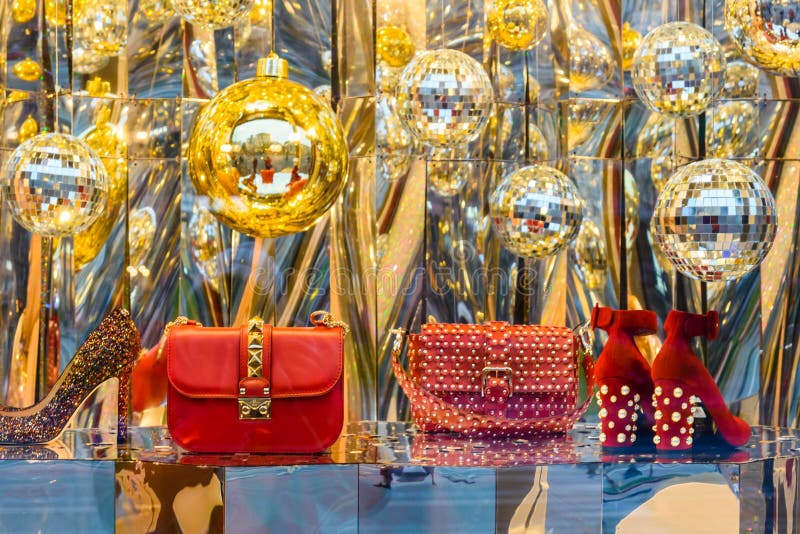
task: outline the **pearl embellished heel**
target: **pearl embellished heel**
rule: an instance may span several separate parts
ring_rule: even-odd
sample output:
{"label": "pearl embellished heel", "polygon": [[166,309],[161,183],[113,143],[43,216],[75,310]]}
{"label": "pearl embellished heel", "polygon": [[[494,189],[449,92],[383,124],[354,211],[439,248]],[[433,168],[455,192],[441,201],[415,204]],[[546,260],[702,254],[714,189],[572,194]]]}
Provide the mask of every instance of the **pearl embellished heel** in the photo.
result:
{"label": "pearl embellished heel", "polygon": [[600,408],[599,415],[601,423],[601,432],[599,437],[601,444],[605,447],[629,447],[634,445],[636,441],[640,406],[640,394],[633,391],[629,385],[625,384],[624,380],[616,378],[608,378],[601,384],[597,395],[597,403]]}
{"label": "pearl embellished heel", "polygon": [[653,440],[658,451],[682,451],[692,448],[694,430],[693,426],[694,420],[693,416],[694,410],[685,386],[682,382],[670,380],[657,380],[655,384],[652,404],[655,409],[653,430],[655,434]]}

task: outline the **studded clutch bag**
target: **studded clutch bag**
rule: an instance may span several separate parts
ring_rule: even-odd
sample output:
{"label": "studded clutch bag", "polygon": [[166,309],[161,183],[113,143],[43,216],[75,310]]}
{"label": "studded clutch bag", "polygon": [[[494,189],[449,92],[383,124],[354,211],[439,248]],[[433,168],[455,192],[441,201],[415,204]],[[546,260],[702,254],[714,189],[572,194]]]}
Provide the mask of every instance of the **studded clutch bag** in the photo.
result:
{"label": "studded clutch bag", "polygon": [[312,327],[274,327],[258,319],[251,319],[248,324],[239,328],[205,328],[192,321],[183,320],[169,329],[165,343],[168,382],[167,399],[167,420],[171,437],[184,450],[200,453],[314,453],[324,451],[339,437],[344,418],[343,347],[347,326],[322,311],[311,315]]}
{"label": "studded clutch bag", "polygon": [[[577,332],[565,327],[530,325],[513,325],[503,322],[490,322],[485,324],[424,324],[419,334],[408,335],[408,372],[400,363],[404,331],[397,332],[392,352],[393,371],[402,389],[409,399],[413,418],[417,426],[424,432],[454,432],[475,437],[518,436],[567,432],[586,410],[593,385],[593,362],[588,328],[582,328]],[[585,400],[579,401],[579,388],[583,379]]]}

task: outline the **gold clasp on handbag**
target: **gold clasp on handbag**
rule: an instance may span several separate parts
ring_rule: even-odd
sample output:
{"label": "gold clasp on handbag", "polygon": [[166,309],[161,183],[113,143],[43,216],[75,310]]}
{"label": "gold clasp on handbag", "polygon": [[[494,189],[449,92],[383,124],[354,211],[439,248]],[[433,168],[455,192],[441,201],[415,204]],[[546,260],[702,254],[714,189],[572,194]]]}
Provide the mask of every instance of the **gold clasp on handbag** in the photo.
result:
{"label": "gold clasp on handbag", "polygon": [[239,420],[267,420],[271,419],[271,398],[257,397],[238,398],[239,410]]}
{"label": "gold clasp on handbag", "polygon": [[482,369],[481,374],[481,395],[485,397],[487,379],[490,374],[496,376],[502,373],[506,375],[509,387],[509,393],[513,392],[513,386],[512,382],[513,372],[510,367],[502,366],[487,366]]}

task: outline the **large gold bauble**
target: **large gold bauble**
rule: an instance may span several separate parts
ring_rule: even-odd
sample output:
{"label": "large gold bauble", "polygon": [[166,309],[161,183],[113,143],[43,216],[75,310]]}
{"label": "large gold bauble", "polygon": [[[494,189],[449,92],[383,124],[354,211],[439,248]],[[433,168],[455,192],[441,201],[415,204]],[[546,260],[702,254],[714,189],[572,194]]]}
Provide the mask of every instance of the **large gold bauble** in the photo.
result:
{"label": "large gold bauble", "polygon": [[18,223],[28,230],[45,236],[60,237],[74,234],[89,226],[105,209],[109,191],[109,183],[104,166],[92,149],[82,141],[71,135],[54,133],[37,135],[18,146],[5,163],[0,184],[0,192]]}
{"label": "large gold bauble", "polygon": [[745,58],[760,68],[773,75],[793,77],[800,76],[800,0],[725,0],[724,25],[733,42]]}
{"label": "large gold bauble", "polygon": [[631,27],[629,22],[624,22],[622,29],[622,64],[623,70],[629,70],[632,66],[635,54],[641,44],[642,38],[641,34],[632,28]]}
{"label": "large gold bauble", "polygon": [[518,256],[540,259],[556,253],[573,240],[578,233],[583,219],[583,203],[576,188],[568,177],[556,169],[541,164],[520,169],[503,179],[490,198],[489,209],[495,231],[506,249]]}
{"label": "large gold bauble", "polygon": [[490,116],[493,102],[493,88],[489,77],[481,64],[471,57],[456,50],[440,49],[420,53],[406,66],[401,75],[396,90],[398,116],[404,124],[421,142],[434,147],[450,147],[464,145],[478,136],[483,130]]}
{"label": "large gold bauble", "polygon": [[21,24],[25,23],[33,19],[36,14],[37,4],[36,0],[13,0],[11,4],[11,10],[14,21]]}
{"label": "large gold bauble", "polygon": [[127,2],[116,0],[74,0],[73,7],[73,19],[74,23],[73,32],[75,47],[84,49],[105,56],[115,56],[125,49],[128,37]]}
{"label": "large gold bauble", "polygon": [[74,268],[79,269],[94,259],[105,244],[115,224],[120,211],[125,202],[127,191],[127,146],[124,139],[124,134],[113,124],[109,122],[111,113],[108,107],[102,105],[98,110],[95,125],[81,135],[81,139],[96,152],[105,167],[109,180],[109,192],[106,210],[88,227],[74,236]]}
{"label": "large gold bauble", "polygon": [[255,0],[172,0],[173,9],[187,22],[211,29],[220,29],[232,26],[242,17],[247,16],[253,7]]}
{"label": "large gold bauble", "polygon": [[751,271],[764,259],[771,248],[777,231],[777,214],[774,197],[759,175],[744,165],[730,160],[709,159],[687,165],[674,174],[659,195],[653,215],[655,222],[655,239],[670,262],[682,273],[692,278],[707,281],[718,281],[736,279]]}
{"label": "large gold bauble", "polygon": [[238,231],[257,237],[276,237],[302,231],[314,224],[336,201],[346,182],[348,153],[343,130],[331,107],[310,89],[286,79],[288,68],[286,62],[276,57],[259,60],[258,75],[254,78],[236,83],[223,90],[199,113],[194,125],[188,149],[188,169],[198,194],[207,196],[209,210],[221,221]]}
{"label": "large gold bauble", "polygon": [[755,98],[757,95],[759,82],[760,72],[755,66],[743,61],[734,61],[728,63],[725,75],[725,80],[722,92],[722,95],[727,98]]}
{"label": "large gold bauble", "polygon": [[570,27],[569,32],[569,76],[570,92],[580,92],[599,89],[608,83],[614,73],[614,62],[610,49],[597,37],[582,27]]}
{"label": "large gold bauble", "polygon": [[386,26],[378,29],[376,36],[376,52],[378,59],[393,67],[404,67],[413,58],[415,51],[415,46],[409,34],[403,29],[397,26]]}
{"label": "large gold bauble", "polygon": [[632,77],[634,88],[642,102],[654,111],[674,117],[683,117],[695,115],[707,109],[723,86],[726,63],[721,45],[709,31],[690,22],[671,22],[658,27],[645,36],[634,58]]}
{"label": "large gold bauble", "polygon": [[608,273],[608,255],[604,237],[600,229],[592,220],[587,218],[583,220],[580,230],[573,246],[577,263],[584,275],[585,284],[588,289],[595,290],[601,289],[605,286]]}
{"label": "large gold bauble", "polygon": [[529,50],[533,48],[545,37],[547,30],[547,9],[543,0],[493,0],[487,9],[486,18],[486,27],[491,37],[500,45],[510,50],[517,51]]}

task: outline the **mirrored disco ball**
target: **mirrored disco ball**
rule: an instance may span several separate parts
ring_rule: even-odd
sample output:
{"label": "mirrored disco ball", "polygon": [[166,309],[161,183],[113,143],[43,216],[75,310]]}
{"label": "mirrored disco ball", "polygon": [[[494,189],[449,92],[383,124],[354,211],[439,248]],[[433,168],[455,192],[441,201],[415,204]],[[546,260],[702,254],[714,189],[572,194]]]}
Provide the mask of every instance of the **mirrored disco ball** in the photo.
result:
{"label": "mirrored disco ball", "polygon": [[658,27],[646,35],[634,58],[632,77],[634,88],[640,99],[652,110],[675,117],[696,115],[708,107],[723,86],[726,63],[722,47],[709,31],[694,24],[686,22],[672,22]]}
{"label": "mirrored disco ball", "polygon": [[577,236],[583,219],[583,203],[576,188],[568,177],[556,169],[541,164],[520,169],[506,177],[498,186],[490,198],[490,214],[494,228],[505,248],[519,257],[543,258],[558,252]]}
{"label": "mirrored disco ball", "polygon": [[221,29],[234,25],[240,18],[248,14],[254,6],[254,0],[172,0],[172,5],[176,12],[187,22],[208,28]]}
{"label": "mirrored disco ball", "polygon": [[721,159],[710,159],[693,163],[682,168],[668,181],[658,198],[654,214],[655,239],[669,261],[682,273],[692,278],[707,281],[720,281],[738,278],[752,270],[762,261],[771,248],[777,229],[777,215],[774,197],[765,183],[754,171],[737,162]]}
{"label": "mirrored disco ball", "polygon": [[492,108],[493,92],[491,81],[481,64],[466,54],[453,50],[441,49],[420,53],[405,67],[400,77],[396,90],[398,116],[410,131],[422,142],[435,147],[445,147],[465,144],[477,137],[486,125]]}
{"label": "mirrored disco ball", "polygon": [[773,75],[793,77],[800,75],[800,1],[784,0],[726,0],[724,12],[724,26],[739,51],[752,63]]}
{"label": "mirrored disco ball", "polygon": [[88,227],[106,208],[110,185],[104,165],[94,151],[82,141],[70,135],[54,133],[49,133],[36,136],[18,146],[4,165],[0,190],[18,223],[31,232],[54,237],[71,235]]}

